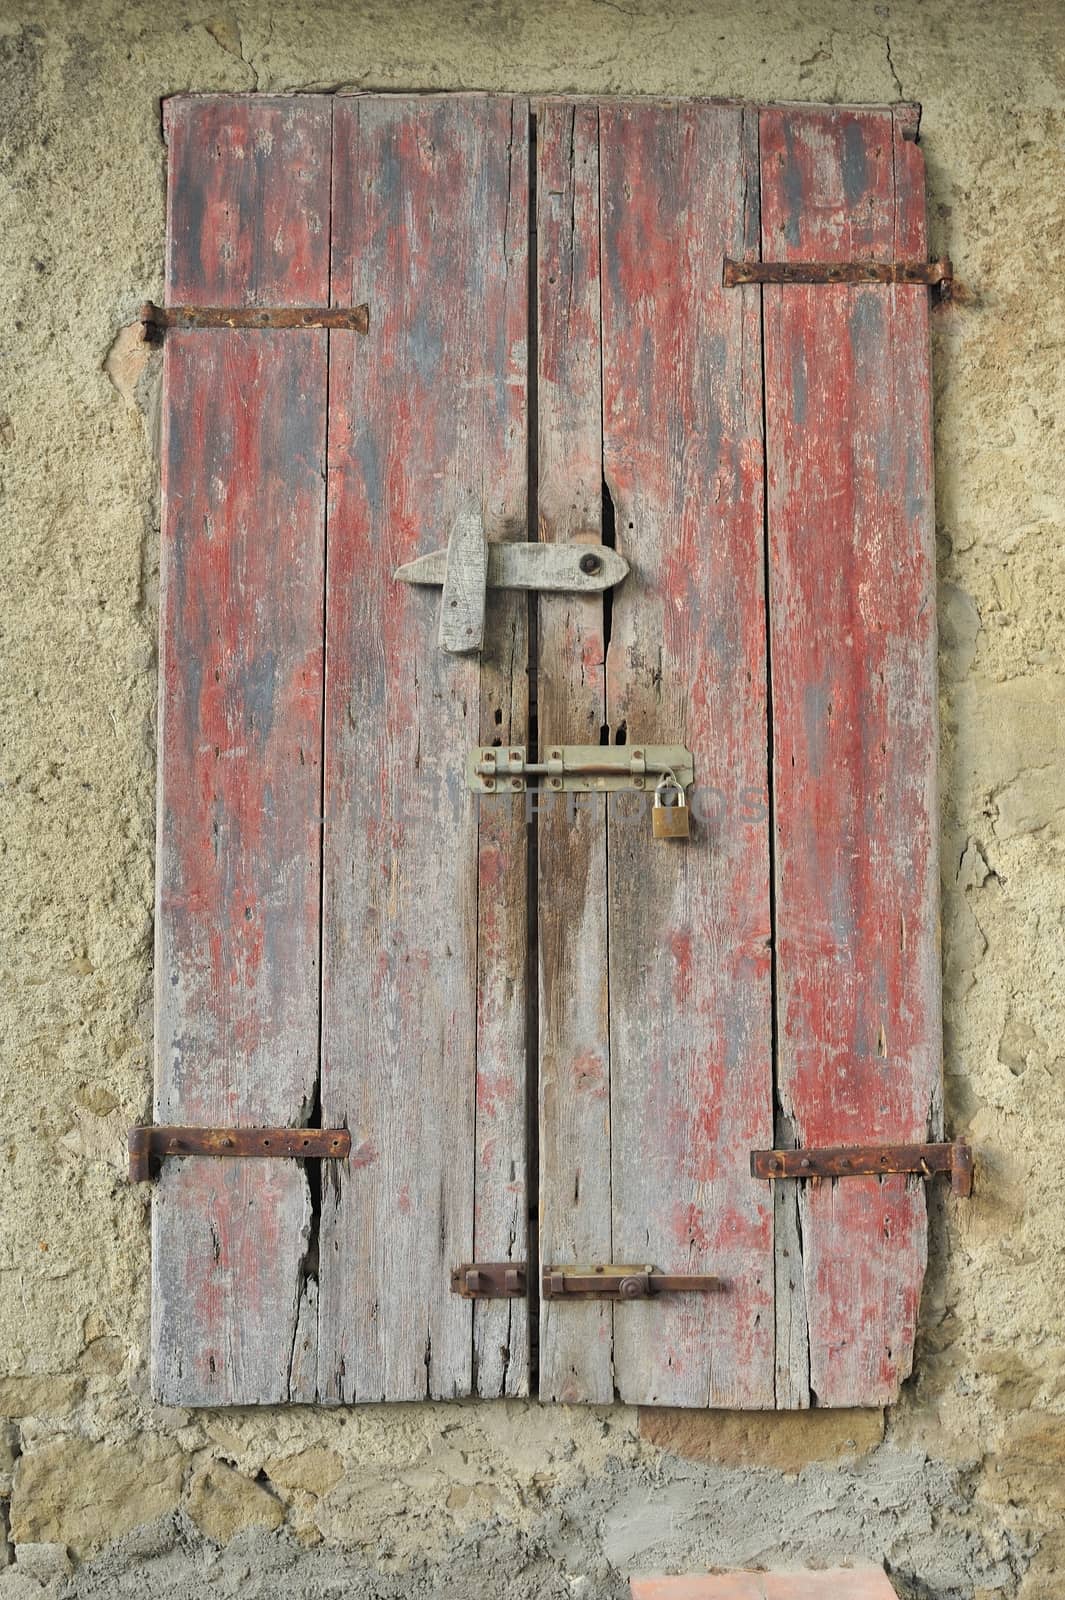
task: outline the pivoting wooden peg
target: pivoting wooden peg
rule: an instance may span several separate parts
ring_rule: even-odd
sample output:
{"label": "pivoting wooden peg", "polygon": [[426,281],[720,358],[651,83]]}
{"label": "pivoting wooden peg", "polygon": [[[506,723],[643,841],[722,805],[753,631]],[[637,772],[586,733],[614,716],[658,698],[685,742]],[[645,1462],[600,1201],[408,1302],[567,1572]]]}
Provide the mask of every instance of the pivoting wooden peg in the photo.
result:
{"label": "pivoting wooden peg", "polygon": [[480,512],[471,508],[459,514],[452,527],[446,550],[434,551],[401,566],[393,574],[398,582],[443,586],[439,635],[440,648],[450,653],[467,654],[483,649],[487,590],[493,588],[595,595],[621,582],[630,570],[627,562],[615,549],[582,537],[559,543],[544,542],[488,541]]}

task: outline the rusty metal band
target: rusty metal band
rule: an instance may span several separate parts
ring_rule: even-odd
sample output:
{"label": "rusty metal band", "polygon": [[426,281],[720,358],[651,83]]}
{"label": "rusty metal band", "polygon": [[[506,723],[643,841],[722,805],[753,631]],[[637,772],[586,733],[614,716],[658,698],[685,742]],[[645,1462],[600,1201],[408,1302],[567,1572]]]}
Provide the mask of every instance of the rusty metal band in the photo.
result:
{"label": "rusty metal band", "polygon": [[177,1157],[344,1159],[350,1154],[351,1134],[346,1128],[215,1128],[172,1126],[143,1126],[130,1129],[128,1135],[129,1169],[131,1182],[145,1181],[155,1176],[162,1160],[168,1156]]}
{"label": "rusty metal band", "polygon": [[941,1175],[949,1176],[953,1193],[962,1196],[971,1195],[974,1167],[972,1150],[964,1140],[946,1143],[851,1146],[751,1151],[751,1172],[754,1177],[766,1179],[814,1179],[899,1174],[912,1174],[928,1179]]}
{"label": "rusty metal band", "polygon": [[140,317],[144,339],[149,342],[159,339],[167,329],[187,330],[218,329],[283,330],[320,329],[369,333],[369,306],[365,304],[352,308],[324,307],[286,307],[278,308],[244,307],[236,308],[189,306],[160,307],[149,301],[142,306]]}
{"label": "rusty metal band", "polygon": [[545,1266],[542,1271],[542,1295],[544,1299],[591,1299],[630,1300],[653,1297],[662,1294],[707,1293],[722,1289],[725,1285],[719,1276],[708,1274],[670,1274],[651,1269],[609,1267],[596,1270]]}
{"label": "rusty metal band", "polygon": [[752,284],[796,284],[805,285],[828,284],[898,284],[937,287],[942,298],[948,298],[953,280],[953,268],[949,258],[944,257],[934,261],[856,262],[786,262],[738,261],[725,258],[722,282],[726,288]]}

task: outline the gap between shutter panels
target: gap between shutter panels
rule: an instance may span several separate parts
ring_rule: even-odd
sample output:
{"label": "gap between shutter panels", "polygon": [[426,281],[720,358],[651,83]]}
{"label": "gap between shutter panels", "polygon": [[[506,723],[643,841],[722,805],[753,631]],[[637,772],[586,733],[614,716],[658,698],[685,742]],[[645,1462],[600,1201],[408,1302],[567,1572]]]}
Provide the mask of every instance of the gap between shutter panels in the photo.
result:
{"label": "gap between shutter panels", "polygon": [[[603,482],[603,478],[601,478],[601,470],[600,461],[596,461],[595,468],[595,472],[593,472],[596,482]],[[544,819],[540,819],[540,837],[544,837],[546,825]],[[553,602],[547,602],[547,600],[543,600],[540,603],[540,614],[544,614],[544,610],[545,606],[552,605]],[[540,437],[544,437],[544,419],[540,419]],[[572,110],[572,123],[576,124],[577,116],[580,113],[576,110]],[[598,126],[596,126],[596,158],[598,158]],[[624,109],[619,109],[619,107],[611,107],[611,110],[616,110],[620,115],[624,115]],[[476,1315],[487,1307],[475,1307],[475,1315]],[[595,109],[595,118],[597,124],[600,116],[600,112]],[[509,188],[509,195],[507,195],[507,206],[510,206],[510,186]],[[609,1150],[609,1157],[612,1163],[612,1155],[614,1155],[614,1150]],[[749,241],[745,238],[741,242],[748,246]],[[571,142],[571,150],[569,150],[569,155],[571,155],[571,163],[572,161],[572,140]],[[485,730],[481,729],[481,739],[485,734]],[[620,597],[622,599],[622,603],[624,603],[624,591]],[[628,618],[628,624],[632,625],[632,618]],[[599,196],[597,191],[595,199],[597,203]],[[571,213],[571,227],[572,225],[572,216],[577,213]],[[550,643],[550,635],[547,635],[548,643]],[[747,114],[748,116],[753,118],[753,114]],[[608,1398],[608,1394],[603,1396],[603,1398]],[[652,1398],[657,1398],[656,1395],[652,1395]],[[758,406],[758,410],[761,410],[761,406]],[[636,448],[638,448],[638,442],[636,442]],[[651,1334],[651,1329],[647,1331]],[[349,347],[351,342],[349,338]],[[609,1020],[608,1022],[608,1031],[609,1029]],[[740,374],[740,376],[744,376],[744,374]],[[637,484],[635,488],[639,488]],[[602,654],[606,654],[605,650]],[[558,734],[554,735],[558,738]],[[479,940],[477,944],[481,944]],[[609,1397],[612,1397],[612,1393]]]}

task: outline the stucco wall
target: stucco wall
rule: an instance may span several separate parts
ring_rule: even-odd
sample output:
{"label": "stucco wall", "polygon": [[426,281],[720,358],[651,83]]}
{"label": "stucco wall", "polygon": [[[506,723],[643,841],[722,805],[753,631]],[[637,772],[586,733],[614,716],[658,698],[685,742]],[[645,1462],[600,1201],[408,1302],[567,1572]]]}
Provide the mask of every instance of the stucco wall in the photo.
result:
{"label": "stucco wall", "polygon": [[[1062,4],[695,0],[333,5],[42,3],[0,3],[0,296],[0,516],[3,528],[2,937],[0,1155],[0,1494],[10,1495],[10,1538],[0,1600],[50,1591],[69,1595],[310,1594],[609,1597],[630,1569],[887,1557],[901,1594],[946,1600],[1065,1593],[1065,1319],[1061,1241],[1065,1238],[1062,863],[1065,810],[1062,403],[1054,378],[1062,340]],[[934,316],[943,711],[943,918],[947,989],[946,1067],[950,1126],[979,1147],[979,1194],[965,1207],[937,1193],[916,1377],[892,1414],[730,1417],[481,1405],[213,1414],[158,1409],[147,1396],[147,1196],[124,1183],[123,1130],[149,1107],[157,520],[152,376],[120,333],[145,295],[161,298],[164,163],[159,97],[174,91],[345,87],[485,88],[923,103],[934,250],[952,254],[969,299]]]}

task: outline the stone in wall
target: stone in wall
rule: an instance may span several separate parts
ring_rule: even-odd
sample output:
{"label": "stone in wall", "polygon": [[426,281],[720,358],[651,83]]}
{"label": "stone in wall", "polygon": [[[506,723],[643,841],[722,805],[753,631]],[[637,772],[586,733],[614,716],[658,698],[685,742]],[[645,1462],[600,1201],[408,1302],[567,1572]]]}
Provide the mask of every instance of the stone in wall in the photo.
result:
{"label": "stone in wall", "polygon": [[175,1443],[148,1435],[122,1447],[98,1443],[76,1435],[60,1435],[24,1452],[16,1464],[11,1505],[11,1537],[16,1546],[26,1543],[57,1543],[81,1557],[141,1524],[153,1521],[178,1506],[182,1489],[184,1457]]}
{"label": "stone in wall", "polygon": [[276,1529],[284,1519],[284,1507],[268,1489],[223,1463],[215,1461],[200,1468],[193,1476],[186,1505],[189,1516],[206,1537],[221,1545],[227,1543],[238,1533],[250,1528]]}
{"label": "stone in wall", "polygon": [[641,1437],[651,1444],[680,1457],[732,1467],[764,1467],[795,1473],[814,1461],[855,1458],[865,1454],[884,1439],[884,1413],[878,1410],[809,1410],[779,1414],[686,1410],[674,1408],[642,1408],[639,1413]]}

